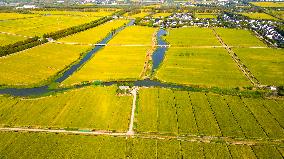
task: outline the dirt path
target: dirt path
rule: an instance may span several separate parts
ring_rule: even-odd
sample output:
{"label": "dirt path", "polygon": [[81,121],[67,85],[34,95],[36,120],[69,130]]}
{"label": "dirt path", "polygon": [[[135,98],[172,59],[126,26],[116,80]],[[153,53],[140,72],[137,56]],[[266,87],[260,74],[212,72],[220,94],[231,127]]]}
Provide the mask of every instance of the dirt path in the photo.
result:
{"label": "dirt path", "polygon": [[134,87],[131,92],[131,93],[133,96],[132,108],[130,122],[128,132],[125,134],[132,136],[136,133],[134,131],[133,128],[135,116],[136,103],[137,95],[137,91],[138,91],[137,87]]}
{"label": "dirt path", "polygon": [[150,67],[151,67],[149,64],[150,59],[151,61],[151,56],[154,51],[155,51],[156,47],[156,43],[157,39],[156,40],[157,34],[157,32],[155,32],[152,37],[152,43],[151,48],[147,51],[146,56],[146,57],[143,69],[139,77],[142,78],[146,76],[147,71],[149,68]]}
{"label": "dirt path", "polygon": [[88,135],[95,135],[116,136],[127,137],[131,136],[137,138],[151,139],[162,140],[168,140],[175,139],[180,141],[191,142],[217,143],[221,142],[233,145],[255,145],[259,144],[274,145],[279,145],[283,144],[284,140],[284,139],[278,139],[256,138],[252,139],[240,138],[225,137],[211,136],[202,136],[192,135],[184,136],[172,135],[162,134],[156,133],[158,134],[145,133],[135,134],[131,134],[123,132],[119,132],[99,131],[91,131],[77,130],[71,131],[73,130],[51,129],[46,129],[24,128],[0,128],[0,132],[21,132],[42,133],[60,133],[67,134]]}
{"label": "dirt path", "polygon": [[16,36],[28,38],[32,38],[34,37],[24,35],[18,34],[13,33],[5,32],[0,31],[1,34],[11,35]]}

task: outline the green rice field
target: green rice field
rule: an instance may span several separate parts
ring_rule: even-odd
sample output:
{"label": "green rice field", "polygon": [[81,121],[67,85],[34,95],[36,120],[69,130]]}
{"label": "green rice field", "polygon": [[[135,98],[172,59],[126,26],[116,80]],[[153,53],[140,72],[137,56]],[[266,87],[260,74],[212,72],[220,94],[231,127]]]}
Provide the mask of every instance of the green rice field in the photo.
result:
{"label": "green rice field", "polygon": [[32,98],[24,99],[26,98],[6,97],[0,96],[0,101],[1,105],[0,110],[1,117],[0,118],[0,126],[21,127],[48,128],[82,128],[91,130],[96,129],[96,130],[121,131],[126,131],[128,127],[132,101],[132,96],[116,96],[116,86],[112,86],[110,87],[87,87],[56,94],[55,95],[39,98]]}
{"label": "green rice field", "polygon": [[251,19],[257,19],[272,20],[276,20],[278,19],[274,17],[265,13],[255,13],[252,12],[248,13],[241,13],[241,14],[250,18]]}
{"label": "green rice field", "polygon": [[157,71],[155,77],[160,80],[167,82],[183,84],[188,85],[196,85],[208,87],[216,86],[217,87],[224,87],[229,88],[235,87],[250,86],[250,83],[238,68],[234,62],[224,48],[170,48],[167,52],[163,63]]}
{"label": "green rice field", "polygon": [[123,25],[128,23],[128,21],[126,20],[114,20],[98,26],[76,34],[73,34],[67,37],[63,38],[57,41],[62,42],[76,43],[89,44],[89,43],[91,44],[99,42],[101,40],[114,30],[118,28],[123,26]]}
{"label": "green rice field", "polygon": [[268,85],[275,85],[277,86],[284,85],[284,50],[282,49],[262,48],[258,49],[250,48],[235,48],[234,51],[242,61],[252,72],[256,78],[260,81],[260,83]]}
{"label": "green rice field", "polygon": [[203,19],[207,18],[212,19],[216,19],[217,18],[217,14],[211,13],[196,13],[193,15],[197,18]]}
{"label": "green rice field", "polygon": [[[102,81],[131,80],[139,79],[146,59],[147,50],[151,49],[152,41],[152,37],[156,29],[146,27],[134,26],[133,27],[129,27],[117,34],[107,45],[110,45],[105,47],[93,56],[91,60],[86,63],[83,67],[68,78],[61,84],[65,85],[69,85],[78,84],[84,82],[90,82],[100,80]],[[132,40],[133,36],[138,38]]]}
{"label": "green rice field", "polygon": [[284,2],[252,2],[250,3],[256,6],[264,7],[271,8],[283,8],[284,6]]}
{"label": "green rice field", "polygon": [[[89,158],[166,158],[245,158],[268,158],[272,157],[276,159],[281,159],[282,157],[278,150],[278,149],[282,149],[278,146],[270,145],[233,145],[222,143],[207,143],[182,141],[174,139],[171,140],[167,139],[158,139],[128,138],[117,137],[97,136],[87,136],[75,135],[35,133],[5,132],[0,132],[1,155],[2,158],[17,158],[21,153],[21,157],[28,158],[31,156],[38,158],[82,158],[80,157]],[[47,150],[50,153],[46,153]]]}
{"label": "green rice field", "polygon": [[29,49],[7,56],[0,58],[0,85],[6,85],[21,86],[34,85],[43,82],[49,78],[57,75],[61,71],[77,60],[79,57],[89,49],[89,46],[71,45],[48,43]]}
{"label": "green rice field", "polygon": [[176,47],[183,47],[202,46],[220,46],[221,44],[219,43],[212,30],[208,28],[189,27],[187,28],[177,28],[167,30],[170,31],[166,37],[166,39],[170,44],[171,46]]}
{"label": "green rice field", "polygon": [[29,18],[34,17],[39,15],[30,14],[26,14],[14,13],[0,13],[0,21],[8,20],[12,20],[25,18]]}
{"label": "green rice field", "polygon": [[32,36],[41,36],[45,33],[48,33],[60,30],[74,26],[90,22],[99,19],[98,17],[88,17],[74,16],[54,15],[51,15],[47,16],[41,16],[32,18],[2,21],[0,23],[0,31],[12,33],[21,35]]}
{"label": "green rice field", "polygon": [[4,46],[10,44],[12,44],[18,41],[21,41],[27,39],[27,38],[21,36],[11,35],[6,34],[2,33],[0,33],[0,46]]}
{"label": "green rice field", "polygon": [[266,45],[261,41],[251,32],[247,30],[239,29],[218,28],[214,28],[216,31],[221,37],[226,44],[231,47],[266,47]]}
{"label": "green rice field", "polygon": [[284,100],[244,98],[236,96],[220,95],[209,93],[197,93],[166,89],[150,88],[148,89],[141,89],[139,92],[139,96],[138,109],[136,113],[137,121],[137,132],[144,133],[166,134],[179,135],[218,136],[244,138],[276,138],[280,139],[284,138],[283,120],[284,106]]}

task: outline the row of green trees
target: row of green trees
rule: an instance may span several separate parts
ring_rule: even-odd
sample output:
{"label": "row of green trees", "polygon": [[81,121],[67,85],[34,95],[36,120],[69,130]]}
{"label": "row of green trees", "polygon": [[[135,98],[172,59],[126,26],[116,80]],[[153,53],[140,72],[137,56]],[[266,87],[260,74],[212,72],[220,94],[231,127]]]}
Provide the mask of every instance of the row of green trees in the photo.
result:
{"label": "row of green trees", "polygon": [[[4,56],[17,52],[42,44],[48,42],[47,38],[51,38],[55,40],[66,36],[80,32],[97,26],[106,22],[112,19],[112,17],[104,17],[97,20],[93,21],[92,22],[76,26],[50,33],[46,34],[43,35],[43,38],[38,37],[38,36],[21,41],[11,44],[4,46],[0,46],[0,57],[3,56]],[[122,10],[123,11],[116,12],[114,15],[118,16],[123,14],[126,12]]]}
{"label": "row of green trees", "polygon": [[65,29],[54,32],[48,33],[43,35],[43,38],[51,38],[55,40],[66,36],[80,32],[97,26],[106,22],[112,19],[112,17],[104,17],[98,20],[93,21],[89,23],[84,24],[77,26],[72,27]]}
{"label": "row of green trees", "polygon": [[32,48],[33,47],[44,43],[48,41],[45,39],[39,39],[41,38],[37,36],[32,38],[31,38],[11,44],[5,46],[1,46],[0,49],[0,57],[3,56],[4,56],[20,51],[30,48]]}

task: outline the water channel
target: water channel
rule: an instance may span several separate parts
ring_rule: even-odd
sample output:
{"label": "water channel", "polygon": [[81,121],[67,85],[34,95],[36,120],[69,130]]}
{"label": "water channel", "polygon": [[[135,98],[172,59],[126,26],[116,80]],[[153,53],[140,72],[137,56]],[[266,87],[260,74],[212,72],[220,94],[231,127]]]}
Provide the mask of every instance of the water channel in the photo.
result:
{"label": "water channel", "polygon": [[[0,94],[7,94],[15,96],[36,96],[44,94],[49,93],[67,90],[69,88],[59,88],[53,89],[48,86],[51,84],[48,84],[40,87],[28,88],[6,88],[0,89]],[[164,58],[165,53],[167,49],[167,44],[165,40],[163,38],[164,35],[166,35],[166,31],[162,29],[159,29],[157,33],[157,38],[158,46],[152,56],[153,62],[152,74],[159,67]],[[94,54],[98,52],[100,49],[104,47],[104,45],[96,45],[92,50],[85,54],[83,58],[80,59],[80,61],[73,65],[64,72],[63,73],[60,77],[51,82],[52,83],[57,82],[55,83],[60,83],[65,80],[92,58]],[[146,79],[144,80],[138,80],[133,82],[135,86],[152,86],[167,87],[180,88],[184,86],[164,84],[158,81],[150,80],[151,79]],[[106,36],[103,40],[98,43],[101,44],[106,44],[112,39],[114,35],[121,31],[128,26],[129,26],[133,25],[134,21],[132,21],[125,26],[118,28],[118,29]],[[107,86],[119,83],[114,81],[115,82],[103,82],[102,84]],[[83,84],[76,87],[84,87],[82,86],[92,85],[90,84]]]}

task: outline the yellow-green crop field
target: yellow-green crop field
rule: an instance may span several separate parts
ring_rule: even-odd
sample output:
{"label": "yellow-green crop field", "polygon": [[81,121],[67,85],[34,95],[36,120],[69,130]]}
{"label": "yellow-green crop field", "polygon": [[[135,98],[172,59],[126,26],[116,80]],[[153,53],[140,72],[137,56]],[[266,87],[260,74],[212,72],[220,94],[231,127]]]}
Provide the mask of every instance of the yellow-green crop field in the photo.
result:
{"label": "yellow-green crop field", "polygon": [[86,44],[91,44],[99,42],[101,40],[108,35],[111,31],[116,29],[120,27],[129,22],[128,20],[115,20],[108,22],[98,26],[76,34],[71,35],[67,37],[63,38],[57,41],[64,42],[72,42]]}
{"label": "yellow-green crop field", "polygon": [[27,14],[13,13],[0,13],[0,21],[13,19],[28,18],[38,16],[38,15],[31,14]]}
{"label": "yellow-green crop field", "polygon": [[142,12],[140,13],[135,14],[131,15],[130,16],[127,12],[124,16],[126,17],[131,18],[143,18],[149,15],[151,13],[147,12]]}
{"label": "yellow-green crop field", "polygon": [[136,123],[137,127],[137,132],[144,133],[150,133],[169,134],[183,136],[193,135],[202,136],[217,136],[243,138],[267,138],[282,139],[284,136],[284,131],[283,127],[284,123],[284,118],[282,114],[284,113],[284,101],[280,99],[280,100],[256,98],[245,98],[236,96],[220,95],[210,93],[190,92],[159,88],[139,89],[139,96],[138,109],[136,115],[137,119]]}
{"label": "yellow-green crop field", "polygon": [[27,38],[19,36],[12,35],[8,35],[6,34],[0,33],[0,46],[4,46],[6,45],[15,43],[15,42],[27,39]]}
{"label": "yellow-green crop field", "polygon": [[218,28],[214,28],[216,31],[221,37],[226,44],[231,47],[266,47],[266,45],[261,41],[251,32],[247,30],[239,29]]}
{"label": "yellow-green crop field", "polygon": [[154,34],[157,29],[148,27],[140,26],[129,26],[122,31],[116,36],[107,44],[112,45],[149,45],[151,46],[153,44],[152,39],[153,36],[155,36]]}
{"label": "yellow-green crop field", "polygon": [[262,48],[258,49],[248,48],[235,48],[234,51],[249,69],[255,77],[259,80],[261,84],[272,85],[281,86],[279,85],[284,85],[284,50],[282,49]]}
{"label": "yellow-green crop field", "polygon": [[25,127],[29,126],[37,128],[82,128],[92,130],[94,129],[99,130],[107,130],[109,131],[114,130],[123,132],[128,130],[129,120],[131,112],[132,98],[131,96],[117,96],[116,93],[117,86],[112,86],[110,87],[87,87],[69,91],[41,98],[28,98],[28,99],[12,97],[0,97],[1,105],[0,114],[4,114],[0,118],[0,126],[8,125],[11,127]]}
{"label": "yellow-green crop field", "polygon": [[211,13],[196,13],[193,15],[197,18],[203,19],[207,18],[212,19],[216,19],[217,18],[217,14]]}
{"label": "yellow-green crop field", "polygon": [[73,11],[33,11],[31,12],[35,14],[46,15],[65,15],[82,16],[99,17],[109,16],[113,14],[113,13],[118,10],[106,11],[101,10],[99,11],[89,12]]}
{"label": "yellow-green crop field", "polygon": [[272,20],[276,20],[278,19],[274,17],[265,13],[256,13],[251,12],[249,13],[241,13],[241,14],[250,18],[251,19],[257,19]]}
{"label": "yellow-green crop field", "polygon": [[90,17],[70,16],[51,15],[49,16],[45,16],[37,17],[26,19],[9,20],[0,22],[0,31],[12,33],[29,36],[36,36],[34,35],[40,36],[44,34],[44,33],[48,33],[60,30],[74,26],[90,22],[95,20],[99,18],[97,17]]}
{"label": "yellow-green crop field", "polygon": [[80,55],[88,50],[89,46],[69,45],[49,43],[42,45],[0,58],[0,85],[16,85],[20,86],[31,85],[37,84],[44,81],[53,76],[54,76],[72,63],[79,59]]}
{"label": "yellow-green crop field", "polygon": [[173,13],[155,13],[155,14],[151,16],[154,18],[165,18],[171,15]]}
{"label": "yellow-green crop field", "polygon": [[280,152],[283,152],[283,147],[271,145],[246,145],[238,144],[216,143],[195,142],[191,142],[183,140],[169,139],[132,138],[105,136],[92,136],[76,135],[56,134],[17,132],[0,132],[1,157],[6,158],[29,158],[32,156],[35,158],[109,158],[113,159],[122,158],[145,158],[149,159],[164,158],[192,158],[194,155],[194,158],[266,158],[282,159]]}
{"label": "yellow-green crop field", "polygon": [[163,63],[158,70],[155,77],[163,81],[167,82],[183,84],[188,85],[196,85],[208,87],[214,86],[221,87],[235,87],[250,86],[250,83],[245,77],[231,58],[224,48],[169,48],[165,55],[165,58]]}
{"label": "yellow-green crop field", "polygon": [[145,62],[147,50],[150,48],[148,47],[133,47],[113,46],[109,46],[104,48],[96,54],[94,56],[91,60],[86,63],[83,67],[68,78],[61,84],[68,85],[79,84],[83,82],[90,82],[98,80],[105,81],[113,81],[128,80],[132,80],[139,79]]}
{"label": "yellow-green crop field", "polygon": [[275,8],[273,7],[280,8],[284,7],[284,2],[249,2],[252,4],[256,6],[264,7],[268,7],[269,8],[270,7]]}
{"label": "yellow-green crop field", "polygon": [[284,11],[270,10],[269,11],[270,13],[276,17],[283,20],[284,18]]}
{"label": "yellow-green crop field", "polygon": [[172,47],[177,47],[181,46],[182,47],[201,46],[219,46],[221,45],[218,41],[213,32],[210,28],[203,28],[193,27],[189,27],[187,28],[179,28],[171,29],[167,30],[169,31],[168,36],[166,36],[166,40],[169,42]]}
{"label": "yellow-green crop field", "polygon": [[[145,62],[147,51],[151,49],[152,41],[152,37],[156,29],[152,28],[137,26],[128,27],[116,35],[108,44],[110,46],[105,47],[94,55],[91,60],[86,63],[83,67],[68,78],[64,82],[63,80],[63,85],[67,85],[78,84],[82,82],[89,82],[99,80],[105,81],[128,80],[132,80],[139,79]],[[136,45],[142,45],[140,46],[134,46]],[[148,45],[150,46],[143,46]]]}

